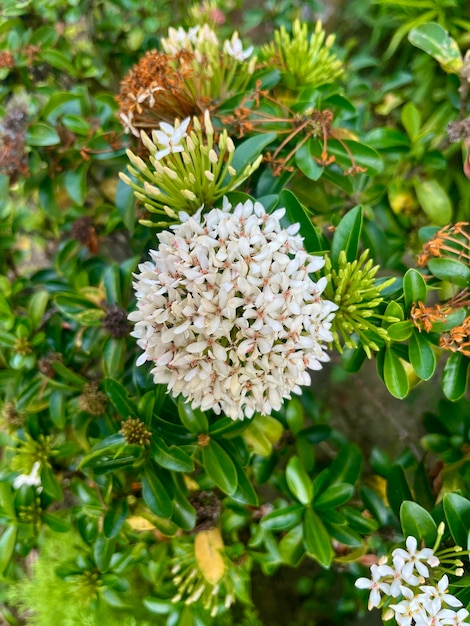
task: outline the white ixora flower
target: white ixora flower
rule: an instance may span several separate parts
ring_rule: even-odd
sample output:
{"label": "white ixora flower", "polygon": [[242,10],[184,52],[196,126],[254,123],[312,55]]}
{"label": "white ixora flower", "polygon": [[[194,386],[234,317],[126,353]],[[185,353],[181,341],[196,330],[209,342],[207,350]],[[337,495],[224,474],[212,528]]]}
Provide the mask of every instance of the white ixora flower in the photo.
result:
{"label": "white ixora flower", "polygon": [[374,564],[371,567],[371,579],[361,577],[355,581],[355,586],[360,589],[369,589],[370,591],[368,605],[368,609],[379,607],[381,600],[381,593],[387,596],[391,596],[391,591],[390,584],[384,581],[381,566]]}
{"label": "white ixora flower", "polygon": [[332,338],[330,328],[336,305],[320,297],[327,283],[324,277],[316,283],[308,275],[324,266],[324,259],[306,254],[298,224],[285,229],[280,224],[285,208],[268,214],[260,203],[249,200],[234,207],[224,197],[223,208],[202,213],[202,208],[192,216],[181,214],[182,222],[159,234],[159,249],[150,251],[151,261],[141,264],[134,284],[139,309],[128,316],[135,324],[133,334],[143,351],[136,364],[153,361],[154,382],[166,384],[174,396],[181,394],[195,407],[225,414],[234,420],[253,416],[255,412],[267,414],[280,408],[284,398],[300,392],[300,385],[310,385],[309,369],[318,369],[330,358],[323,348]]}
{"label": "white ixora flower", "polygon": [[443,575],[439,582],[438,581],[437,586],[425,585],[419,586],[422,593],[419,597],[423,602],[427,600],[432,600],[435,598],[439,598],[443,602],[452,607],[458,607],[462,606],[462,602],[452,594],[448,593],[449,580],[447,575]]}
{"label": "white ixora flower", "polygon": [[237,32],[234,32],[232,36],[231,40],[225,40],[224,45],[224,51],[241,63],[250,57],[254,49],[253,45],[243,51],[242,41],[240,39]]}
{"label": "white ixora flower", "polygon": [[22,485],[35,486],[38,488],[38,492],[42,491],[40,472],[41,468],[41,465],[39,461],[34,463],[34,464],[30,473],[28,474],[20,474],[14,479],[13,484],[14,489],[19,489]]}
{"label": "white ixora flower", "polygon": [[439,560],[434,554],[432,548],[424,548],[417,551],[417,542],[416,538],[412,536],[408,536],[406,540],[406,549],[398,548],[392,552],[392,557],[396,558],[396,562],[402,561],[401,573],[405,581],[413,574],[414,568],[422,577],[429,578],[429,568],[422,562],[424,561],[433,568],[439,565]]}
{"label": "white ixora flower", "polygon": [[190,117],[186,117],[181,123],[177,123],[173,126],[165,122],[159,124],[161,130],[155,130],[152,132],[153,140],[161,149],[156,152],[154,156],[156,160],[159,160],[170,153],[183,152],[184,148],[181,144],[183,138],[187,137],[187,131],[190,121]]}

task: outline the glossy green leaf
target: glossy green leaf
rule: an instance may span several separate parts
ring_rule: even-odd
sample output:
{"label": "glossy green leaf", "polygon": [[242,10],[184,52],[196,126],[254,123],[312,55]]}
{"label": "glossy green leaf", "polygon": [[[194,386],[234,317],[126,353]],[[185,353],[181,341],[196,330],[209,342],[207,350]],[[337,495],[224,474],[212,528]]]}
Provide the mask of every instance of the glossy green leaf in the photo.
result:
{"label": "glossy green leaf", "polygon": [[448,527],[453,538],[456,544],[466,550],[470,549],[469,533],[470,531],[470,502],[467,498],[455,493],[445,493],[443,501],[444,511]]}
{"label": "glossy green leaf", "polygon": [[424,380],[431,378],[435,371],[437,362],[434,350],[431,344],[428,340],[426,336],[415,329],[415,330],[411,335],[409,343],[409,352],[410,362],[417,375]]}
{"label": "glossy green leaf", "polygon": [[207,433],[209,428],[207,417],[200,409],[193,409],[188,401],[181,395],[178,400],[178,414],[184,426],[194,435],[203,434]]}
{"label": "glossy green leaf", "polygon": [[51,393],[49,400],[49,413],[52,421],[56,427],[61,429],[65,427],[66,422],[65,403],[65,397],[63,392],[58,390]]}
{"label": "glossy green leaf", "polygon": [[293,567],[297,566],[305,553],[305,549],[303,543],[303,526],[300,524],[287,532],[282,538],[279,543],[279,551],[283,562]]}
{"label": "glossy green leaf", "polygon": [[116,190],[115,203],[124,224],[128,231],[133,234],[136,224],[136,201],[133,190],[132,188],[119,179]]}
{"label": "glossy green leaf", "polygon": [[314,500],[314,507],[316,511],[322,511],[340,506],[346,503],[352,496],[354,492],[354,485],[347,483],[338,483],[340,484],[335,484],[329,487],[316,498]]}
{"label": "glossy green leaf", "polygon": [[416,270],[411,268],[406,273],[403,279],[403,288],[406,312],[409,312],[414,303],[422,302],[425,303],[427,296],[427,286],[421,274]]}
{"label": "glossy green leaf", "polygon": [[324,169],[315,159],[310,148],[311,145],[317,140],[311,139],[298,148],[295,154],[295,163],[306,177],[314,181],[316,181],[322,176]]}
{"label": "glossy green leaf", "polygon": [[248,165],[252,164],[262,152],[276,137],[276,133],[267,133],[265,134],[260,134],[245,140],[237,147],[233,155],[233,159],[231,164],[238,174],[244,171]]}
{"label": "glossy green leaf", "polygon": [[62,52],[58,50],[50,49],[46,49],[41,52],[40,56],[42,61],[43,61],[55,68],[65,72],[70,76],[74,77],[76,74],[75,69],[70,59]]}
{"label": "glossy green leaf", "polygon": [[102,572],[106,572],[109,568],[110,562],[116,547],[115,541],[109,539],[103,536],[99,536],[94,543],[93,548],[93,554],[94,560],[98,568]]}
{"label": "glossy green leaf", "polygon": [[400,399],[405,398],[409,391],[409,380],[402,362],[392,348],[385,348],[384,369],[384,378],[388,391],[395,397]]}
{"label": "glossy green leaf", "polygon": [[240,464],[233,459],[232,459],[236,468],[237,474],[237,489],[231,496],[232,499],[243,504],[251,506],[258,506],[259,502],[257,493],[256,492],[252,481],[248,478]]}
{"label": "glossy green leaf", "polygon": [[104,343],[102,348],[103,358],[102,360],[103,372],[106,377],[114,378],[115,379],[120,376],[123,370],[126,351],[126,345],[125,338],[121,338],[117,339],[109,336]]}
{"label": "glossy green leaf", "polygon": [[338,261],[340,252],[344,251],[346,255],[347,261],[351,262],[355,260],[358,254],[359,244],[363,221],[363,211],[361,206],[356,206],[345,215],[337,227],[334,234],[331,247],[331,259],[333,267],[338,269]]}
{"label": "glossy green leaf", "polygon": [[43,513],[41,517],[44,524],[45,524],[55,532],[62,533],[70,532],[72,528],[71,522],[61,517],[57,514],[51,513]]}
{"label": "glossy green leaf", "polygon": [[4,531],[0,538],[0,573],[3,574],[8,567],[12,559],[14,553],[16,542],[17,532],[17,528],[13,525],[9,525]]}
{"label": "glossy green leaf", "polygon": [[292,456],[288,461],[285,475],[288,487],[292,493],[302,504],[306,505],[310,503],[313,497],[313,486],[310,478],[300,460],[297,456]]}
{"label": "glossy green leaf", "polygon": [[428,511],[415,502],[406,500],[402,504],[400,510],[400,520],[402,527],[404,536],[414,536],[418,541],[418,545],[423,539],[426,546],[432,547],[437,537],[437,527],[436,523]]}
{"label": "glossy green leaf", "polygon": [[432,273],[441,280],[448,281],[460,287],[470,287],[470,268],[467,264],[455,259],[443,258],[433,258],[428,261],[428,267]]}
{"label": "glossy green leaf", "polygon": [[194,470],[194,464],[190,456],[183,450],[175,445],[169,446],[166,444],[164,440],[156,436],[153,436],[151,444],[152,456],[155,462],[167,469],[182,472],[190,472]]}
{"label": "glossy green leaf", "polygon": [[299,504],[293,504],[272,511],[266,514],[260,521],[260,526],[265,529],[271,531],[287,531],[299,524],[302,519],[303,507]]}
{"label": "glossy green leaf", "polygon": [[105,378],[103,382],[103,388],[121,418],[126,419],[130,417],[134,418],[138,417],[138,413],[137,406],[134,400],[128,396],[127,390],[125,388],[119,381],[112,378]]}
{"label": "glossy green leaf", "polygon": [[306,552],[312,557],[317,560],[320,565],[325,568],[329,568],[334,556],[330,537],[320,517],[311,509],[306,509],[303,524],[303,542]]}
{"label": "glossy green leaf", "polygon": [[49,465],[43,464],[40,475],[41,475],[41,484],[44,492],[56,500],[60,501],[63,499],[63,495],[61,486],[59,483],[57,478],[52,469]]}
{"label": "glossy green leaf", "polygon": [[145,502],[149,508],[154,514],[163,518],[170,518],[172,513],[172,501],[165,488],[162,482],[157,475],[156,466],[152,463],[148,463],[144,468],[142,476],[142,495]]}
{"label": "glossy green leaf", "polygon": [[412,333],[414,328],[415,328],[411,320],[406,320],[394,323],[393,323],[388,327],[387,331],[390,338],[394,341],[399,341],[397,342],[406,341],[410,337]]}
{"label": "glossy green leaf", "polygon": [[304,240],[304,245],[306,250],[311,253],[321,251],[323,246],[320,238],[305,207],[301,204],[293,193],[289,189],[284,189],[279,196],[279,208],[286,208],[286,215],[281,221],[283,225],[287,227],[291,224],[300,224],[300,231]]}
{"label": "glossy green leaf", "polygon": [[421,180],[416,177],[413,180],[414,188],[421,207],[426,215],[432,223],[442,226],[448,224],[452,219],[453,210],[451,201],[447,193],[437,180],[433,179],[429,180]]}
{"label": "glossy green leaf", "polygon": [[436,59],[439,63],[445,72],[459,74],[463,64],[462,56],[458,45],[455,40],[451,38],[447,32],[440,24],[433,22],[430,22],[420,25],[412,29],[407,37],[411,43]]}
{"label": "glossy green leaf", "polygon": [[119,533],[129,514],[129,507],[126,500],[122,498],[111,503],[103,519],[103,532],[105,537],[109,539],[115,538]]}
{"label": "glossy green leaf", "polygon": [[328,482],[329,486],[345,483],[355,484],[359,477],[361,472],[362,462],[362,455],[358,446],[352,442],[342,445],[330,466]]}
{"label": "glossy green leaf", "polygon": [[421,115],[419,111],[415,105],[411,102],[407,102],[403,107],[401,113],[401,120],[404,127],[408,135],[413,142],[417,139],[421,126]]}
{"label": "glossy green leaf", "polygon": [[41,290],[32,295],[28,303],[28,310],[29,316],[32,322],[35,329],[39,327],[43,319],[47,306],[50,297],[48,292],[44,290]]}
{"label": "glossy green leaf", "polygon": [[90,124],[85,118],[78,115],[69,114],[62,116],[61,120],[62,124],[71,131],[76,134],[85,136],[89,135],[92,130],[92,128]]}
{"label": "glossy green leaf", "polygon": [[42,122],[38,122],[31,125],[26,132],[26,140],[29,145],[41,147],[55,145],[59,144],[61,141],[59,135],[55,129],[51,126]]}
{"label": "glossy green leaf", "polygon": [[442,386],[444,394],[449,400],[456,401],[463,397],[467,389],[470,359],[460,353],[452,353],[447,360],[444,367],[442,378]]}
{"label": "glossy green leaf", "polygon": [[361,497],[367,509],[374,517],[378,521],[381,526],[387,526],[390,522],[389,510],[380,496],[373,490],[369,487],[365,486],[361,488]]}
{"label": "glossy green leaf", "polygon": [[210,439],[209,443],[202,448],[202,455],[203,465],[205,470],[209,476],[220,489],[229,495],[233,495],[237,491],[238,481],[236,468],[232,459],[224,449],[214,439]]}
{"label": "glossy green leaf", "polygon": [[89,162],[83,162],[77,167],[66,172],[64,178],[64,183],[66,191],[75,204],[82,206],[84,203],[87,193],[87,173],[90,166]]}
{"label": "glossy green leaf", "polygon": [[404,501],[413,499],[403,468],[399,465],[394,465],[390,471],[387,480],[387,498],[392,509],[399,519],[400,514],[400,509]]}

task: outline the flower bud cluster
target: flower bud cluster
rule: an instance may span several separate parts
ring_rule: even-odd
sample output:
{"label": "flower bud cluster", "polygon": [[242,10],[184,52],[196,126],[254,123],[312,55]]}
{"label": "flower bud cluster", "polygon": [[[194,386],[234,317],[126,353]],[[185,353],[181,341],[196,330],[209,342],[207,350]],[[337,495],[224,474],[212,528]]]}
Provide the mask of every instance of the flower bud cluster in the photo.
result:
{"label": "flower bud cluster", "polygon": [[193,128],[188,134],[189,118],[180,123],[176,120],[175,127],[165,123],[160,124],[160,130],[153,131],[151,138],[143,131],[141,136],[143,143],[150,153],[149,163],[127,151],[132,165],[128,167],[135,180],[124,174],[120,174],[121,179],[134,189],[136,197],[141,200],[148,211],[165,217],[164,222],[141,221],[146,226],[160,226],[178,220],[178,212],[183,211],[192,214],[202,206],[213,206],[214,202],[236,188],[258,168],[262,159],[261,155],[238,172],[232,165],[235,149],[234,144],[224,129],[216,142],[209,114],[206,110],[203,127],[197,118],[193,118]]}
{"label": "flower bud cluster", "polygon": [[467,623],[469,613],[458,598],[449,592],[449,580],[447,574],[443,574],[438,581],[432,569],[437,569],[441,562],[431,548],[418,549],[416,537],[408,536],[406,540],[406,549],[398,548],[392,552],[392,565],[387,564],[387,559],[371,566],[371,580],[361,576],[355,583],[357,588],[370,590],[368,609],[384,607],[383,620],[394,618],[399,626],[444,626],[448,625],[459,626]]}

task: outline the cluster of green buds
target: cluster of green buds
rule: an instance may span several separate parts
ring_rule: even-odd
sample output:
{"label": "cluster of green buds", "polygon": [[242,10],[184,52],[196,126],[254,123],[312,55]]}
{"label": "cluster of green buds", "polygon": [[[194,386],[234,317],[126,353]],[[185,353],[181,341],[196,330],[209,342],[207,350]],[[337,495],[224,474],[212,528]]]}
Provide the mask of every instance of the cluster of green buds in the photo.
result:
{"label": "cluster of green buds", "polygon": [[291,36],[284,26],[274,33],[274,42],[262,47],[262,56],[266,63],[279,68],[281,72],[284,85],[289,88],[307,87],[315,87],[332,82],[343,74],[344,69],[342,62],[331,51],[335,38],[333,34],[327,37],[320,21],[317,21],[314,33],[309,37],[307,24],[302,24],[297,18],[292,25],[292,34]]}
{"label": "cluster of green buds", "polygon": [[[373,266],[373,260],[368,258],[370,252],[366,249],[358,259],[351,262],[347,261],[345,252],[341,250],[338,260],[338,269],[333,268],[330,258],[326,256],[324,271],[328,282],[323,295],[339,306],[332,323],[332,332],[336,349],[342,353],[343,347],[357,349],[359,339],[369,359],[372,351],[379,351],[380,345],[389,340],[387,330],[377,325],[376,320],[386,319],[378,311],[383,299],[381,292],[387,287],[393,283],[395,279],[391,278],[380,283],[375,279],[379,266]],[[389,318],[390,322],[399,320]]]}
{"label": "cluster of green buds", "polygon": [[11,464],[11,470],[20,472],[23,475],[29,475],[37,463],[41,467],[49,464],[51,458],[57,454],[51,437],[41,434],[35,440],[27,433],[24,440],[19,440]]}
{"label": "cluster of green buds", "polygon": [[232,164],[236,148],[225,130],[220,133],[217,141],[208,110],[204,116],[204,125],[194,116],[191,131],[187,132],[190,122],[188,117],[180,123],[177,119],[174,127],[165,123],[160,123],[160,130],[152,131],[152,139],[145,132],[141,133],[142,141],[150,154],[148,163],[128,150],[127,154],[132,165],[128,169],[134,180],[125,174],[120,174],[121,179],[134,189],[135,195],[142,202],[148,211],[165,217],[164,221],[155,222],[142,219],[141,224],[148,226],[164,226],[172,222],[177,222],[180,210],[192,215],[203,205],[208,208],[212,207],[217,200],[236,188],[258,168],[262,159],[261,155],[240,170],[235,169]]}
{"label": "cluster of green buds", "polygon": [[147,446],[150,444],[151,432],[147,430],[145,423],[138,419],[129,417],[128,419],[122,422],[120,432],[128,444],[137,444],[143,446]]}

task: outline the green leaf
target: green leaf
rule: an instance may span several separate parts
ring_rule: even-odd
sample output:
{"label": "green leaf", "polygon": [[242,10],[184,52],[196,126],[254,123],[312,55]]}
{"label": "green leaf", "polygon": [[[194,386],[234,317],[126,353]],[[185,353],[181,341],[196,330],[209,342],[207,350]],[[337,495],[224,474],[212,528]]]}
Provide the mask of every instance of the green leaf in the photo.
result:
{"label": "green leaf", "polygon": [[31,146],[36,146],[40,147],[56,145],[61,143],[60,137],[56,130],[51,126],[42,122],[38,122],[31,125],[26,132],[26,137],[27,143]]}
{"label": "green leaf", "polygon": [[235,494],[238,486],[238,480],[236,468],[232,459],[224,449],[214,439],[210,439],[208,445],[202,447],[202,459],[204,468],[208,475],[220,489],[229,495]]}
{"label": "green leaf", "polygon": [[136,201],[133,189],[129,186],[119,179],[116,190],[115,203],[125,227],[127,228],[131,235],[134,233],[136,222]]}
{"label": "green leaf", "polygon": [[466,264],[455,259],[441,258],[433,258],[428,261],[428,267],[432,274],[441,280],[448,281],[460,287],[470,287],[470,267]]}
{"label": "green leaf", "polygon": [[111,540],[103,536],[99,536],[94,543],[93,548],[93,554],[94,560],[98,568],[102,572],[106,572],[109,568],[110,562],[116,548],[116,544],[114,540]]}
{"label": "green leaf", "polygon": [[443,501],[444,511],[448,527],[453,538],[456,544],[466,550],[470,549],[469,540],[470,518],[470,502],[467,498],[455,493],[445,493]]}
{"label": "green leaf", "polygon": [[418,504],[412,501],[406,500],[402,503],[400,510],[400,520],[402,527],[404,536],[414,536],[418,541],[418,545],[423,539],[426,546],[432,546],[436,540],[437,534],[437,527],[435,522],[430,513]]}
{"label": "green leaf", "polygon": [[392,395],[397,398],[402,399],[409,393],[409,380],[402,362],[392,348],[385,348],[384,369],[384,378],[387,388]]}
{"label": "green leaf", "polygon": [[310,253],[320,251],[325,249],[307,211],[290,190],[284,189],[279,196],[279,207],[284,207],[286,210],[286,215],[281,221],[282,225],[287,226],[298,223],[300,224],[300,231],[304,239],[304,245],[306,250]]}
{"label": "green leaf", "polygon": [[40,53],[40,59],[55,68],[63,71],[67,74],[72,77],[76,77],[76,72],[74,67],[72,63],[65,54],[57,50],[51,49],[46,49]]}
{"label": "green leaf", "polygon": [[49,513],[43,513],[41,517],[43,522],[49,526],[53,531],[61,533],[70,532],[72,527],[70,521],[64,519],[57,514]]}
{"label": "green leaf", "polygon": [[0,573],[4,574],[12,559],[14,552],[16,543],[17,529],[15,525],[9,525],[4,531],[0,539]]}
{"label": "green leaf", "polygon": [[362,464],[362,455],[358,446],[352,442],[342,445],[330,466],[330,470],[328,482],[328,486],[345,483],[355,484],[360,475]]}
{"label": "green leaf", "polygon": [[375,176],[382,172],[384,167],[382,159],[378,152],[369,146],[357,141],[347,139],[340,141],[332,139],[328,141],[328,155],[335,157],[336,161],[345,167],[350,168],[353,164],[352,157],[356,165],[366,169],[366,174],[370,176]]}
{"label": "green leaf", "polygon": [[451,201],[445,190],[435,179],[422,181],[415,176],[413,183],[418,200],[421,207],[428,218],[435,224],[442,226],[448,224],[452,219],[453,210]]}
{"label": "green leaf", "polygon": [[149,462],[144,468],[142,476],[142,495],[145,502],[151,511],[156,515],[163,518],[170,518],[172,513],[172,501],[165,488],[162,482],[157,475],[157,468],[153,463]]}
{"label": "green leaf", "polygon": [[315,139],[311,139],[298,148],[295,154],[295,163],[304,175],[311,180],[316,181],[323,175],[324,167],[320,166],[313,156],[311,149],[312,144],[317,141]]}
{"label": "green leaf", "polygon": [[462,68],[463,64],[463,60],[458,45],[440,25],[434,22],[430,22],[416,27],[411,30],[408,36],[410,43],[422,50],[437,60],[445,72],[458,74]]}
{"label": "green leaf", "polygon": [[259,503],[257,494],[255,490],[252,482],[246,475],[239,463],[232,459],[236,468],[237,474],[237,489],[231,496],[232,499],[243,504],[251,506],[258,506]]}
{"label": "green leaf", "polygon": [[75,204],[82,206],[85,200],[87,192],[87,174],[90,164],[89,162],[84,162],[74,169],[70,169],[65,173],[64,180],[65,188],[68,194]]}
{"label": "green leaf", "polygon": [[307,505],[312,501],[313,495],[313,485],[311,480],[302,463],[298,457],[294,455],[288,461],[285,475],[288,487],[292,493],[302,504]]}
{"label": "green leaf", "polygon": [[80,116],[71,114],[67,114],[60,119],[64,126],[77,135],[88,136],[92,130],[92,128],[90,124],[87,120]]}
{"label": "green leaf", "polygon": [[112,337],[108,337],[105,341],[102,347],[102,351],[103,357],[102,362],[103,372],[106,377],[116,378],[122,374],[126,352],[126,343],[125,338],[116,339]]}
{"label": "green leaf", "polygon": [[134,418],[138,417],[138,413],[137,406],[134,400],[129,397],[125,388],[120,382],[112,378],[105,378],[103,384],[104,391],[105,391],[119,415],[124,419],[130,417]]}
{"label": "green leaf", "polygon": [[314,500],[314,507],[316,511],[322,511],[340,506],[346,503],[352,496],[354,492],[354,485],[347,483],[338,483],[340,484],[335,484],[328,488],[316,498]]}
{"label": "green leaf", "polygon": [[167,469],[182,472],[192,472],[194,469],[194,464],[190,456],[183,450],[175,445],[168,447],[164,440],[156,436],[153,436],[151,444],[152,456],[155,462]]}
{"label": "green leaf", "polygon": [[127,502],[124,498],[112,502],[105,515],[103,521],[103,532],[105,537],[109,539],[115,538],[119,533],[129,514],[129,508]]}
{"label": "green leaf", "polygon": [[406,500],[412,500],[412,494],[405,476],[403,468],[399,465],[394,465],[390,471],[387,480],[387,498],[392,509],[398,518],[400,517],[400,510],[402,503]]}
{"label": "green leaf", "polygon": [[49,413],[52,421],[57,428],[63,429],[66,423],[65,402],[65,397],[62,391],[57,390],[52,392],[49,399]]}
{"label": "green leaf", "polygon": [[415,328],[411,320],[405,320],[399,322],[393,323],[388,327],[387,331],[390,338],[391,339],[398,342],[405,341],[410,337],[412,333],[414,328]]}
{"label": "green leaf", "polygon": [[293,504],[272,511],[263,517],[260,522],[260,526],[266,530],[273,531],[287,531],[300,523],[302,519],[303,506],[299,504]]}
{"label": "green leaf", "polygon": [[408,313],[414,303],[422,302],[425,303],[427,296],[427,286],[421,274],[416,269],[409,269],[406,273],[403,279],[403,288],[406,310]]}
{"label": "green leaf", "polygon": [[117,263],[113,263],[105,272],[103,278],[103,283],[106,294],[106,299],[108,303],[122,305],[122,296],[121,275],[119,266]]}
{"label": "green leaf", "polygon": [[422,334],[416,329],[415,329],[410,338],[409,345],[409,354],[410,362],[417,375],[423,380],[427,380],[432,377],[435,371],[437,362],[433,347],[428,340],[426,336]]}
{"label": "green leaf", "polygon": [[361,206],[356,206],[347,213],[342,219],[336,229],[332,240],[331,251],[331,261],[334,268],[338,270],[338,261],[340,252],[345,251],[347,262],[351,262],[356,259],[359,247],[359,243],[363,221],[363,211]]}
{"label": "green leaf", "polygon": [[401,112],[401,120],[404,127],[408,135],[413,142],[417,139],[420,130],[421,124],[421,115],[419,111],[413,103],[407,102],[404,106]]}
{"label": "green leaf", "polygon": [[329,568],[333,559],[334,555],[329,534],[319,516],[311,509],[306,509],[303,524],[303,542],[306,552],[312,557],[317,560],[320,565],[325,568]]}
{"label": "green leaf", "polygon": [[253,163],[262,152],[266,146],[276,139],[276,133],[268,133],[264,134],[260,134],[243,141],[236,149],[233,155],[231,166],[240,174],[245,170],[247,166]]}
{"label": "green leaf", "polygon": [[456,401],[463,397],[467,389],[468,381],[468,374],[470,362],[470,359],[460,353],[452,353],[449,357],[444,367],[442,378],[442,386],[444,394],[449,400]]}
{"label": "green leaf", "polygon": [[293,567],[297,566],[304,555],[305,551],[303,544],[303,526],[300,524],[285,534],[279,543],[279,551],[283,562]]}
{"label": "green leaf", "polygon": [[208,432],[209,426],[206,414],[199,409],[193,409],[187,400],[181,395],[178,400],[178,414],[184,426],[194,435],[204,434]]}
{"label": "green leaf", "polygon": [[45,493],[50,496],[56,500],[61,501],[63,497],[62,489],[51,467],[48,465],[43,464],[40,475],[41,475],[41,484]]}
{"label": "green leaf", "polygon": [[49,298],[49,294],[46,290],[41,290],[32,295],[28,303],[28,310],[29,316],[33,324],[33,328],[36,329],[40,326],[44,316]]}

